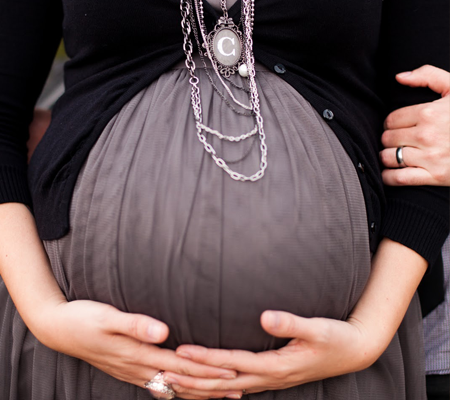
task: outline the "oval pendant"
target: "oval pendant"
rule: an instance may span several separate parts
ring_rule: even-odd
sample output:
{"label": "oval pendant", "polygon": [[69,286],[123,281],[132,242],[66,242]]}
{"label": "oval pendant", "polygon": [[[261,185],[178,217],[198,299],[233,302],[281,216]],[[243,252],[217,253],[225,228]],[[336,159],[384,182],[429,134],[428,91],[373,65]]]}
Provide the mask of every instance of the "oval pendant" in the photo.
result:
{"label": "oval pendant", "polygon": [[240,38],[237,33],[233,30],[229,28],[220,28],[215,34],[212,42],[213,48],[213,52],[216,59],[219,63],[227,67],[231,67],[237,64],[241,58],[242,54],[242,46]]}
{"label": "oval pendant", "polygon": [[217,67],[219,73],[225,77],[229,77],[237,72],[239,66],[242,62],[243,54],[243,36],[236,25],[234,23],[232,19],[221,18],[213,31],[207,36],[207,42],[212,59],[211,60]]}

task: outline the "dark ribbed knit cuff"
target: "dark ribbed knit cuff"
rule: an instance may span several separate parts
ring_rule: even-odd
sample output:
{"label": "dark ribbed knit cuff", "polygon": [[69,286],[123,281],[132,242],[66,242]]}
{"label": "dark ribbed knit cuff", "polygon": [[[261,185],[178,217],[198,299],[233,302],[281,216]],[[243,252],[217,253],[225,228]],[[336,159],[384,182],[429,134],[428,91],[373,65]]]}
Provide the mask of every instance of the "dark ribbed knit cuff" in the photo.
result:
{"label": "dark ribbed knit cuff", "polygon": [[8,166],[4,166],[0,165],[0,204],[3,203],[13,202],[22,203],[27,205],[31,205],[31,198],[27,181],[27,172],[24,170]]}
{"label": "dark ribbed knit cuff", "polygon": [[441,216],[436,214],[424,208],[400,199],[388,199],[387,206],[382,231],[383,236],[400,243],[412,249],[426,259],[429,263],[433,263],[437,256],[440,254],[442,246],[446,239],[449,233],[449,221]]}

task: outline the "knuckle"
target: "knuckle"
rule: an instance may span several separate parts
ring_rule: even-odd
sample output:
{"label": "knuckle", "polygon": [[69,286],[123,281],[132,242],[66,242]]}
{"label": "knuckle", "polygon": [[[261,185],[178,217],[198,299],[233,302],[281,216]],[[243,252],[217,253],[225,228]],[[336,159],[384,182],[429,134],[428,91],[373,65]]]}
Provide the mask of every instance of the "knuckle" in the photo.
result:
{"label": "knuckle", "polygon": [[433,66],[429,64],[426,64],[422,66],[416,71],[418,71],[428,79],[429,79],[436,75],[436,67]]}
{"label": "knuckle", "polygon": [[440,150],[442,149],[434,148],[436,149],[431,149],[426,152],[426,158],[431,162],[435,161],[434,162],[439,165],[443,155],[443,152]]}
{"label": "knuckle", "polygon": [[[432,160],[434,156],[431,151],[426,151],[422,152],[422,157],[424,162],[428,163]],[[409,164],[407,164],[410,166],[413,166]]]}
{"label": "knuckle", "polygon": [[137,346],[125,352],[126,353],[123,355],[124,361],[125,359],[128,364],[135,365],[140,365],[141,363],[143,351],[142,346],[143,348],[143,344],[140,343],[135,345]]}
{"label": "knuckle", "polygon": [[233,369],[233,360],[234,360],[238,359],[240,355],[240,351],[236,350],[229,350],[228,357],[222,362],[217,365],[219,368],[232,369]]}
{"label": "knuckle", "polygon": [[202,391],[207,391],[211,389],[207,383],[208,382],[200,381],[195,384],[195,385],[192,384],[190,385],[185,386],[192,389],[196,388],[194,389]]}
{"label": "knuckle", "polygon": [[281,318],[281,322],[280,326],[283,332],[284,332],[289,336],[293,336],[293,335],[295,331],[295,323],[294,319],[290,316],[285,316]]}
{"label": "knuckle", "polygon": [[134,316],[132,317],[131,317],[127,325],[126,330],[126,331],[128,335],[133,337],[137,337],[139,332],[139,318],[138,318]]}
{"label": "knuckle", "polygon": [[395,174],[393,178],[394,181],[397,185],[402,186],[406,185],[409,183],[407,177],[399,171],[399,173]]}
{"label": "knuckle", "polygon": [[197,391],[191,388],[185,387],[187,386],[182,386],[178,384],[172,384],[172,388],[175,392],[177,396],[177,398],[180,397],[187,399],[193,399],[208,398],[205,396],[200,396],[197,392]]}
{"label": "knuckle", "polygon": [[220,356],[219,360],[212,353],[210,358],[206,357],[205,360],[209,359],[212,363],[211,365],[214,365],[214,367],[228,369],[233,369],[232,365],[233,361],[237,356],[238,358],[238,351],[234,350],[227,350],[226,356]]}
{"label": "knuckle", "polygon": [[435,125],[430,125],[427,129],[427,134],[426,138],[427,144],[431,146],[436,143],[441,143],[442,141],[440,137],[440,129]]}
{"label": "knuckle", "polygon": [[184,376],[191,376],[192,374],[188,367],[184,364],[180,364],[178,368],[177,369],[177,373]]}
{"label": "knuckle", "polygon": [[115,317],[116,310],[114,307],[107,305],[106,304],[104,308],[103,306],[102,312],[97,312],[94,317],[97,323],[101,326],[107,326],[111,324],[109,323],[115,319]]}
{"label": "knuckle", "polygon": [[408,181],[408,185],[413,186],[415,186],[423,184],[423,183],[420,177],[416,176],[411,176]]}
{"label": "knuckle", "polygon": [[418,69],[418,70],[428,74],[431,73],[433,73],[434,69],[431,65],[427,64],[424,65]]}
{"label": "knuckle", "polygon": [[318,327],[316,341],[321,344],[325,344],[329,343],[332,336],[332,328],[330,324],[326,321],[320,320],[318,323]]}
{"label": "knuckle", "polygon": [[[433,162],[433,157],[431,153],[429,152],[424,152],[422,158],[423,156],[423,162],[427,164],[428,164]],[[413,165],[408,165],[411,166]]]}
{"label": "knuckle", "polygon": [[289,376],[290,375],[290,371],[286,365],[280,365],[274,370],[273,375],[273,376],[276,380],[281,381],[282,381],[286,380]]}
{"label": "knuckle", "polygon": [[187,394],[190,392],[186,388],[177,384],[171,384],[172,388],[176,393],[178,395],[183,394]]}
{"label": "knuckle", "polygon": [[420,120],[425,121],[425,122],[432,121],[435,119],[436,115],[434,108],[431,106],[425,106],[427,107],[423,107],[419,112],[419,116]]}
{"label": "knuckle", "polygon": [[446,168],[438,168],[434,173],[433,175],[435,180],[440,184],[444,184],[448,179],[448,172],[444,169]]}
{"label": "knuckle", "polygon": [[426,145],[429,141],[429,132],[428,132],[424,130],[419,130],[417,133],[416,138],[419,144]]}

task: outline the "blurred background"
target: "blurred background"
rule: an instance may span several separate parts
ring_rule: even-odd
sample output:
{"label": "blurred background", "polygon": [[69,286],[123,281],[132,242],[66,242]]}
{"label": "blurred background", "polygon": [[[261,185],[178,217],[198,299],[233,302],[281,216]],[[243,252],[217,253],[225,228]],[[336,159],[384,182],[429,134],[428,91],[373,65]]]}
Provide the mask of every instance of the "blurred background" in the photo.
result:
{"label": "blurred background", "polygon": [[52,68],[51,72],[48,78],[47,82],[41,95],[37,103],[36,107],[43,109],[51,109],[53,105],[59,97],[63,94],[64,90],[63,74],[64,64],[68,59],[65,51],[63,42],[61,42],[60,46],[56,55]]}

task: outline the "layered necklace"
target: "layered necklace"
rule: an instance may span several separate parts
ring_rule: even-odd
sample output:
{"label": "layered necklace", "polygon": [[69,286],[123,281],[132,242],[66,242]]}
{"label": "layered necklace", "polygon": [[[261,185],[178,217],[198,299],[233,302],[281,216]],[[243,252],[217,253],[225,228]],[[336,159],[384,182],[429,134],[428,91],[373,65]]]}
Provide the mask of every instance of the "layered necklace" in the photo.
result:
{"label": "layered necklace", "polygon": [[[208,34],[204,18],[203,0],[180,0],[180,4],[184,39],[183,47],[186,57],[186,63],[190,76],[189,81],[192,87],[191,100],[196,126],[198,138],[203,145],[205,150],[220,168],[224,170],[233,179],[239,181],[257,181],[263,177],[267,166],[267,146],[265,142],[264,122],[260,110],[259,97],[255,77],[255,61],[253,53],[254,0],[242,0],[242,32],[229,16],[225,0],[221,0],[222,15],[212,31]],[[207,75],[214,89],[232,110],[237,114],[252,116],[255,121],[255,128],[238,136],[232,136],[226,135],[204,124],[203,119],[199,80],[195,73],[196,67],[193,57],[194,48],[192,43],[191,34],[195,37],[199,53]],[[259,170],[251,176],[247,176],[232,170],[224,159],[217,155],[216,151],[207,140],[207,134],[213,135],[224,141],[239,143],[258,134],[260,143],[261,158]],[[207,68],[205,57],[207,57],[218,80],[228,94],[231,100],[227,99],[214,82]],[[248,93],[251,104],[247,105],[237,100],[231,89],[242,90]],[[237,72],[248,81],[248,89],[236,84],[229,78]],[[239,110],[235,106],[244,110]]]}

